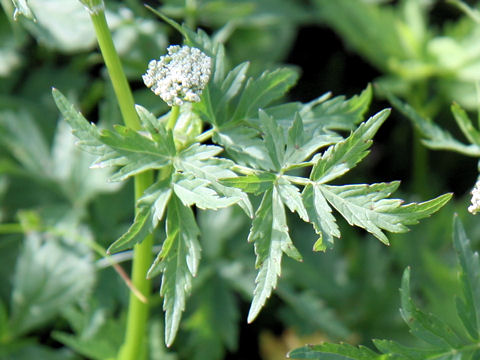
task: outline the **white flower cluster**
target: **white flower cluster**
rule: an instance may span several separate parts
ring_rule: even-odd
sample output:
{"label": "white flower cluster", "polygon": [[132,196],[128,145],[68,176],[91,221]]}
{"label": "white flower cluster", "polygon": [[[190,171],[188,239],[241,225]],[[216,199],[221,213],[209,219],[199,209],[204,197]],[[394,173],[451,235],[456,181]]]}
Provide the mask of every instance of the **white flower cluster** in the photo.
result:
{"label": "white flower cluster", "polygon": [[211,58],[198,49],[194,47],[173,45],[167,48],[168,54],[163,56],[158,60],[150,60],[147,71],[142,77],[146,86],[150,88],[155,94],[160,96],[169,106],[177,106],[182,105],[184,101],[191,102],[199,102],[202,91],[209,81],[211,70]]}
{"label": "white flower cluster", "polygon": [[471,200],[472,204],[468,207],[468,211],[473,214],[475,215],[476,213],[480,211],[480,180],[477,180],[477,181],[471,193],[472,194],[472,198]]}

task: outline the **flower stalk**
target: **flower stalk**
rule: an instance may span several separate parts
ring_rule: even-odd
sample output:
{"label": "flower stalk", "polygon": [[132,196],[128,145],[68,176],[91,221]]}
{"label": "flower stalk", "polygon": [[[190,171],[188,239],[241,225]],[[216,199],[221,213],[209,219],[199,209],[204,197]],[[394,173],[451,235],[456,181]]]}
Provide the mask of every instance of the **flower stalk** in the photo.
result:
{"label": "flower stalk", "polygon": [[[107,24],[103,7],[96,9],[90,13],[101,52],[106,66],[111,79],[125,125],[135,130],[139,130],[141,125],[134,106],[134,99],[119,57],[115,49],[110,31]],[[147,352],[146,343],[147,320],[149,311],[149,304],[142,301],[131,291],[127,319],[125,339],[119,354],[119,360],[146,359]],[[135,245],[132,263],[132,285],[148,300],[151,290],[150,280],[145,277],[152,260],[153,237],[149,235],[139,244]],[[153,173],[149,171],[135,176],[135,201],[141,197],[146,188],[153,183]]]}

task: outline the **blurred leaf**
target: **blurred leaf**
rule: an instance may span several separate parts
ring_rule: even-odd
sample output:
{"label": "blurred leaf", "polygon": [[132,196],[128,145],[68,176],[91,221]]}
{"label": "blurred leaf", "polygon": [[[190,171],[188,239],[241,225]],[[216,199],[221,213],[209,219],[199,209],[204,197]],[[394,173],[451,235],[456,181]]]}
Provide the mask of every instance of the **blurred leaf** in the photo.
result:
{"label": "blurred leaf", "polygon": [[52,335],[53,338],[80,354],[94,360],[114,359],[115,358],[122,343],[122,338],[124,330],[124,324],[122,320],[108,318],[104,310],[100,309],[78,309],[73,307],[69,307],[64,311],[64,315],[68,320],[75,331],[75,335],[65,332],[55,331]]}
{"label": "blurred leaf", "polygon": [[379,354],[377,354],[368,348],[363,346],[357,347],[347,344],[335,344],[325,343],[321,345],[308,345],[304,347],[293,350],[287,354],[287,358],[294,359],[343,360],[381,360],[388,359],[390,358]]}
{"label": "blurred leaf", "polygon": [[2,345],[0,348],[0,358],[3,360],[29,360],[33,359],[37,360],[78,360],[78,358],[68,350],[64,348],[60,349],[53,349],[49,347],[38,344],[31,340],[22,340],[6,345]]}
{"label": "blurred leaf", "polygon": [[455,217],[454,226],[454,246],[461,266],[460,279],[463,289],[463,299],[457,298],[457,312],[465,328],[473,339],[479,339],[480,335],[480,265],[477,252],[473,252],[470,242],[465,233],[465,231],[458,217]]}
{"label": "blurred leaf", "polygon": [[36,37],[38,41],[44,44],[48,47],[67,53],[90,50],[94,47],[96,40],[94,30],[88,13],[80,1],[74,0],[29,0],[28,4],[35,17],[35,22],[27,21],[23,22],[24,26]]}
{"label": "blurred leaf", "polygon": [[[411,120],[422,136],[427,139],[422,141],[426,146],[435,149],[439,149],[455,151],[468,156],[480,157],[480,146],[475,144],[470,145],[466,145],[455,140],[450,133],[442,129],[429,120],[425,119],[419,114],[409,105],[401,101],[392,94],[388,94],[387,96],[394,107]],[[452,107],[457,120],[461,122],[462,126],[466,125],[464,117],[458,107]],[[476,135],[473,132],[468,138]]]}
{"label": "blurred leaf", "polygon": [[58,239],[49,236],[36,233],[31,233],[26,236],[24,246],[18,258],[15,272],[12,296],[11,325],[12,334],[19,336],[39,327],[50,321],[65,307],[76,302],[91,289],[94,279],[94,272],[93,265],[88,256],[76,254],[72,248],[60,243]]}
{"label": "blurred leaf", "polygon": [[212,274],[209,278],[203,279],[202,284],[197,290],[191,300],[192,304],[193,312],[185,322],[185,326],[190,332],[187,344],[189,353],[188,358],[196,360],[219,360],[224,358],[226,349],[232,352],[236,350],[238,338],[238,329],[239,311],[234,295],[226,281],[216,274]]}

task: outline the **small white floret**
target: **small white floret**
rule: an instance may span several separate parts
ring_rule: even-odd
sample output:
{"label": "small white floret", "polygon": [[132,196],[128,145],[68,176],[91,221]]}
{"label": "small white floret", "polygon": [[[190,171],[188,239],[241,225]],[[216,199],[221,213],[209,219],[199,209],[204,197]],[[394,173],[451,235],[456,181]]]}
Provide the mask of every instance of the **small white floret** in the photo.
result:
{"label": "small white floret", "polygon": [[480,211],[480,178],[476,183],[472,191],[471,190],[472,197],[471,202],[472,204],[468,207],[468,211],[473,214],[475,215],[476,213]]}
{"label": "small white floret", "polygon": [[177,106],[182,105],[185,101],[190,102],[199,102],[203,90],[209,81],[211,70],[211,58],[198,49],[187,46],[172,45],[167,48],[168,54],[163,56],[158,60],[150,60],[147,71],[142,77],[145,84],[148,87],[157,95],[161,97],[169,106]]}

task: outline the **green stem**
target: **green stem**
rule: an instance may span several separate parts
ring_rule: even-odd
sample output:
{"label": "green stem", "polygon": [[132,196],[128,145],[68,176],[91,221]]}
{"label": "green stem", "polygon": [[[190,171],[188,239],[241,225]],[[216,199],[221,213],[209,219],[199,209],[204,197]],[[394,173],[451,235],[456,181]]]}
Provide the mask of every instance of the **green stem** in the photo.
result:
{"label": "green stem", "polygon": [[[121,64],[120,59],[115,49],[110,31],[106,21],[104,9],[90,13],[101,51],[111,79],[125,125],[135,130],[139,130],[141,125],[135,109],[133,96]],[[136,295],[131,292],[127,318],[125,339],[119,354],[119,360],[147,359],[146,335],[149,309],[149,304],[140,301]],[[134,286],[146,298],[150,298],[151,288],[150,281],[146,279],[146,274],[152,260],[153,237],[149,235],[139,244],[135,245],[132,266],[132,282]],[[135,176],[135,201],[141,197],[145,189],[153,183],[153,173],[149,171]]]}
{"label": "green stem", "polygon": [[179,106],[172,106],[168,121],[166,127],[167,130],[173,130],[178,119],[179,115]]}

